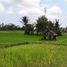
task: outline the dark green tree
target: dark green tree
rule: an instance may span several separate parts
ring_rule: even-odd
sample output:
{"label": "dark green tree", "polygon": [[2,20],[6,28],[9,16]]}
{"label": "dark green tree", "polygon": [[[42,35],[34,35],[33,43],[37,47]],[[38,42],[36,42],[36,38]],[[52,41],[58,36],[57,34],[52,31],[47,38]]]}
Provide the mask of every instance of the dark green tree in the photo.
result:
{"label": "dark green tree", "polygon": [[34,29],[33,25],[29,24],[28,25],[27,23],[26,27],[25,31],[26,29],[26,34],[28,34],[29,35],[34,33]]}
{"label": "dark green tree", "polygon": [[38,34],[39,34],[46,30],[47,28],[48,23],[48,19],[44,16],[42,16],[38,18],[36,26],[36,30]]}
{"label": "dark green tree", "polygon": [[42,35],[42,39],[45,40],[46,40],[47,33],[48,29],[48,19],[44,16],[40,16],[42,17],[38,18],[36,26],[37,34],[38,34]]}
{"label": "dark green tree", "polygon": [[57,35],[60,36],[62,35],[59,23],[59,20],[56,19],[55,25],[54,30],[55,28],[55,33],[59,34]]}
{"label": "dark green tree", "polygon": [[48,23],[48,28],[49,30],[53,30],[54,28],[54,24],[52,23],[53,22],[49,20]]}
{"label": "dark green tree", "polygon": [[[36,27],[37,31],[37,33],[41,33],[42,35],[42,39],[50,39],[48,40],[56,39],[56,35],[57,35],[54,31],[56,30],[57,33],[58,33],[59,30],[56,29],[60,29],[59,28],[58,22],[57,20],[54,27],[54,23],[51,23],[53,22],[49,20],[48,22],[48,20],[45,16],[41,16],[43,17],[38,18]],[[53,29],[55,28],[55,30]]]}
{"label": "dark green tree", "polygon": [[32,34],[34,29],[33,25],[29,24],[28,23],[28,18],[29,17],[25,16],[21,19],[21,21],[24,25],[24,30],[25,32],[23,33],[30,35],[28,34]]}
{"label": "dark green tree", "polygon": [[28,22],[28,20],[27,16],[25,16],[21,18],[21,21],[24,25],[24,30],[25,32],[23,33],[28,34],[26,27]]}
{"label": "dark green tree", "polygon": [[21,20],[25,26],[26,26],[26,25],[28,22],[28,17],[26,16],[24,16]]}

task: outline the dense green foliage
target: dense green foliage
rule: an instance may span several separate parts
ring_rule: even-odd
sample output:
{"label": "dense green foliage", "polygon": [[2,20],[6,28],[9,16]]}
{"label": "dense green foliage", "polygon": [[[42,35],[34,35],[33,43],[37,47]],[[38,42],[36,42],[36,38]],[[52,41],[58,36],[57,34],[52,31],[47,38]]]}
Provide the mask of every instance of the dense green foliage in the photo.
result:
{"label": "dense green foliage", "polygon": [[28,22],[28,18],[25,16],[21,18],[21,21],[25,26]]}
{"label": "dense green foliage", "polygon": [[40,16],[42,17],[39,17],[37,21],[36,28],[37,34],[41,34],[42,36],[42,40],[48,39],[49,40],[56,40],[56,37],[62,35],[59,23],[59,20],[55,20],[55,23],[54,23],[46,17],[44,16]]}
{"label": "dense green foliage", "polygon": [[58,36],[62,35],[61,32],[59,22],[59,20],[56,20],[55,27],[54,26],[55,31],[58,35]]}
{"label": "dense green foliage", "polygon": [[34,27],[32,26],[34,25],[28,24],[28,20],[29,21],[27,16],[25,16],[21,18],[22,25],[23,23],[24,25],[24,30],[25,32],[24,33],[28,35],[31,34],[33,34]]}
{"label": "dense green foliage", "polygon": [[23,30],[23,28],[21,28],[17,25],[11,23],[7,24],[2,23],[1,25],[0,23],[0,31],[6,31],[13,30],[11,31],[16,30]]}
{"label": "dense green foliage", "polygon": [[41,16],[43,17],[38,18],[36,26],[36,29],[37,33],[42,32],[46,30],[47,30],[48,20],[45,16]]}

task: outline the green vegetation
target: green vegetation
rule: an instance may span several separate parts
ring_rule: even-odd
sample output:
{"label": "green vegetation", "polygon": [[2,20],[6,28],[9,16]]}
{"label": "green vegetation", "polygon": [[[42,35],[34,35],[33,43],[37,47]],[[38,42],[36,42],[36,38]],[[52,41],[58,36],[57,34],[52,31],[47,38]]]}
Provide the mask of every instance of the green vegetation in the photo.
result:
{"label": "green vegetation", "polygon": [[37,44],[41,43],[45,43],[43,44],[48,43],[50,43],[53,44],[51,43],[56,44],[61,44],[62,46],[62,44],[66,45],[67,43],[67,34],[63,34],[63,36],[59,36],[56,41],[51,41],[45,40],[41,40],[41,36],[33,35],[23,35],[25,34],[21,31],[0,31],[0,47],[6,46],[10,45],[8,46],[13,45],[19,45],[20,43],[20,45],[28,43],[28,44],[33,43],[34,44],[39,43]]}
{"label": "green vegetation", "polygon": [[41,40],[41,37],[36,35],[24,35],[24,32],[20,31],[0,31],[0,67],[67,67],[67,34],[65,33],[64,32],[63,36],[61,36],[57,37],[57,40],[55,41]]}
{"label": "green vegetation", "polygon": [[[60,31],[64,28],[60,28],[59,21],[59,19],[56,19],[54,22],[50,20],[45,16],[43,16],[39,17],[36,21],[36,23],[32,24],[31,25],[27,16],[25,16],[21,18],[20,21],[21,22],[23,26],[20,29],[20,27],[13,24],[8,24],[4,25],[4,23],[0,24],[0,67],[67,67],[67,33],[62,33],[62,31]],[[15,31],[16,30],[18,31]]]}
{"label": "green vegetation", "polygon": [[28,23],[28,21],[29,21],[27,16],[23,16],[25,17],[21,18],[21,23],[25,25],[23,26],[24,28],[24,32],[25,30],[24,34],[31,35],[29,34],[33,34],[34,30],[34,26]]}
{"label": "green vegetation", "polygon": [[50,44],[52,45],[48,44],[32,44],[30,45],[26,45],[18,46],[7,48],[3,48],[1,49],[0,47],[0,67],[67,67],[67,46],[61,45],[54,45]]}
{"label": "green vegetation", "polygon": [[0,31],[0,47],[6,46],[10,45],[8,46],[13,45],[19,44],[17,45],[21,44],[25,43],[23,44],[30,42],[36,42],[40,41],[41,36],[40,38],[40,36],[32,35],[23,35],[25,34],[21,31]]}

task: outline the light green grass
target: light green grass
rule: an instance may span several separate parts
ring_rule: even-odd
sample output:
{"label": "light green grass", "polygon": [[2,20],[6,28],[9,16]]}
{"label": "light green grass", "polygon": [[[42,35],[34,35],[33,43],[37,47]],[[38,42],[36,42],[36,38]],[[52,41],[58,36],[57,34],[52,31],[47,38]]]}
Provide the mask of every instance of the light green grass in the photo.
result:
{"label": "light green grass", "polygon": [[20,43],[30,41],[28,42],[34,41],[38,41],[40,37],[39,36],[31,35],[32,36],[28,35],[23,35],[25,34],[21,31],[1,31],[0,34],[0,43]]}
{"label": "light green grass", "polygon": [[45,44],[33,44],[29,45],[26,45],[18,46],[7,48],[0,48],[0,67],[67,67],[67,46],[59,45]]}
{"label": "light green grass", "polygon": [[[33,35],[24,35],[22,31],[0,31],[0,67],[67,67],[67,34],[63,34],[63,36],[58,37],[56,41],[50,41],[40,40],[41,38],[41,36]],[[4,48],[1,48],[2,47]],[[8,48],[5,48],[6,47]]]}
{"label": "light green grass", "polygon": [[45,43],[51,44],[49,43],[53,44],[57,44],[66,45],[67,43],[67,34],[63,34],[63,36],[58,37],[56,41],[49,41],[41,40],[41,36],[33,35],[23,35],[25,34],[21,31],[0,31],[0,47],[9,46],[17,45],[21,45],[25,43],[30,43],[28,44],[32,43],[36,44],[37,43],[42,43],[47,44]]}

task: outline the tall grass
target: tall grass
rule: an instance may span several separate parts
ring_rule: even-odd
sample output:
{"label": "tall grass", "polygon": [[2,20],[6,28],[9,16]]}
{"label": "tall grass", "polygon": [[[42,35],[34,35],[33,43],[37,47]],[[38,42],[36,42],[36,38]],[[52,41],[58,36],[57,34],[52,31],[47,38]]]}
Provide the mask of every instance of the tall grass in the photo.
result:
{"label": "tall grass", "polygon": [[32,45],[26,45],[18,46],[7,48],[3,48],[1,49],[0,47],[0,67],[67,67],[67,46],[59,45],[54,45],[50,44],[52,45],[48,44],[36,44],[38,45],[34,44],[30,44]]}
{"label": "tall grass", "polygon": [[41,41],[41,36],[33,35],[24,35],[22,31],[0,31],[0,67],[67,67],[67,34],[63,34],[63,36],[58,37],[56,41],[46,41],[48,40],[44,41],[46,40]]}

